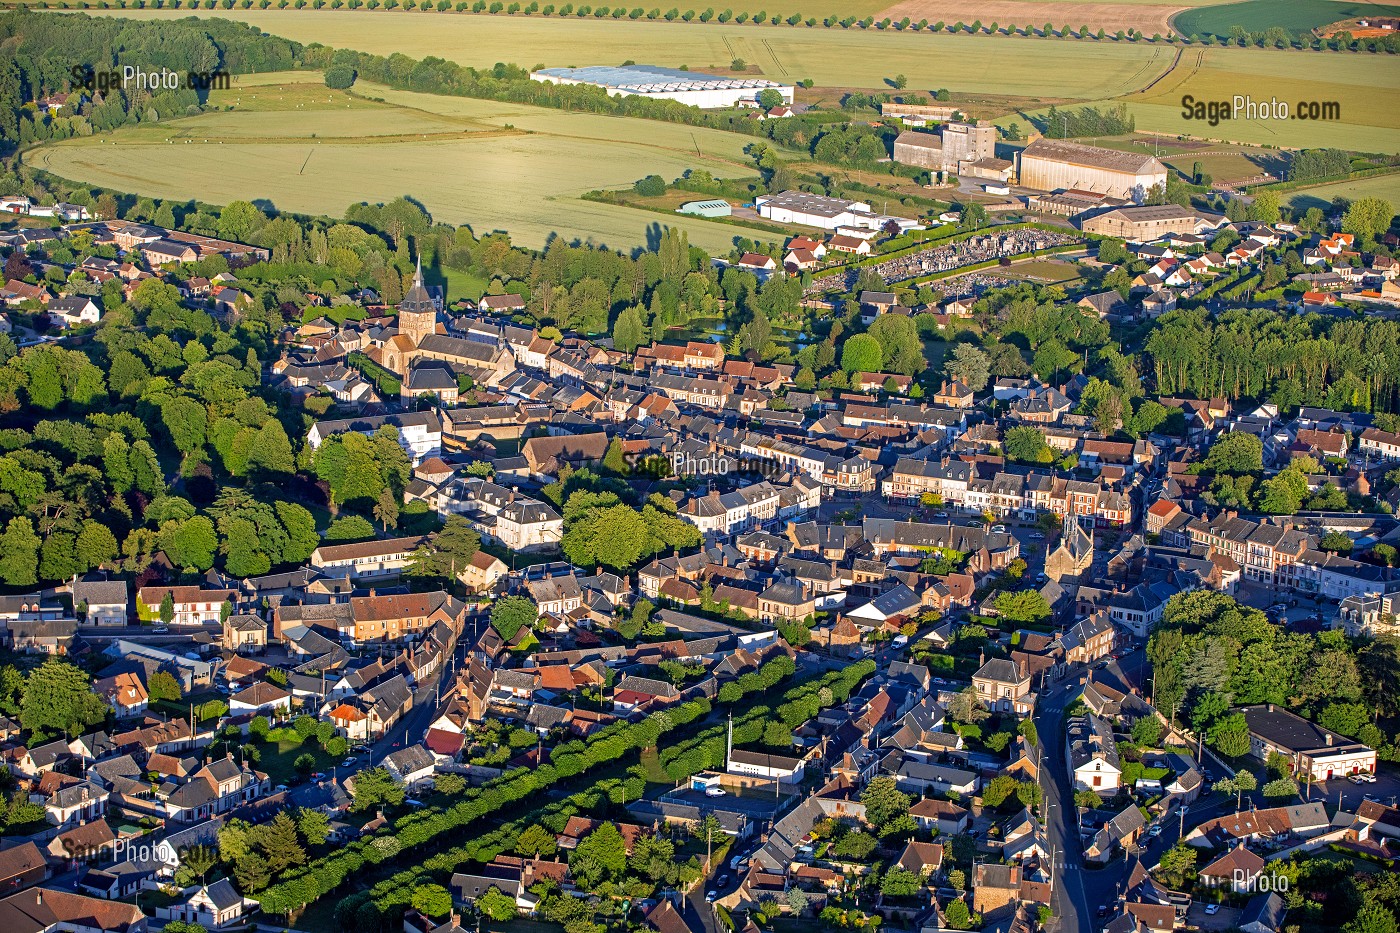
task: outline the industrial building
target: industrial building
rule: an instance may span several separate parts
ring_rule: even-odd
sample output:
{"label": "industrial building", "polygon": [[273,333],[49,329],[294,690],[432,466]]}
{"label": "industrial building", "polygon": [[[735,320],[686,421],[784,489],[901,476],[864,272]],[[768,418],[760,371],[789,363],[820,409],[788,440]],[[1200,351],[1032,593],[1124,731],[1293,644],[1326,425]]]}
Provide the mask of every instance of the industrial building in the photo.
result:
{"label": "industrial building", "polygon": [[676,209],[677,213],[713,218],[732,216],[732,207],[727,201],[720,199],[713,199],[686,202]]}
{"label": "industrial building", "polygon": [[1088,233],[1121,238],[1127,241],[1141,243],[1151,242],[1169,234],[1189,234],[1213,231],[1228,221],[1224,215],[1206,213],[1174,204],[1134,207],[1121,207],[1084,217],[1080,222],[1081,229]]}
{"label": "industrial building", "polygon": [[952,122],[943,124],[934,133],[909,131],[901,133],[894,142],[893,157],[896,162],[939,171],[961,173],[959,167],[961,163],[995,158],[996,127],[981,120],[977,124]]}
{"label": "industrial building", "polygon": [[757,106],[758,95],[765,90],[774,90],[781,94],[785,105],[793,102],[795,87],[759,78],[725,77],[650,65],[625,65],[543,69],[531,73],[531,79],[544,83],[575,85],[589,85],[602,88],[614,96],[640,96],[657,99],[666,99],[706,109],[727,108],[737,105]]}
{"label": "industrial building", "polygon": [[1041,138],[1024,147],[1020,156],[1019,182],[1022,186],[1047,191],[1078,189],[1142,203],[1154,187],[1166,183],[1166,167],[1157,159],[1149,155],[1109,149],[1061,140]]}
{"label": "industrial building", "polygon": [[789,190],[777,194],[760,196],[754,200],[759,216],[777,223],[794,224],[834,231],[857,237],[865,238],[893,223],[901,233],[916,229],[924,229],[923,225],[911,218],[873,213],[870,203],[830,197],[796,190]]}

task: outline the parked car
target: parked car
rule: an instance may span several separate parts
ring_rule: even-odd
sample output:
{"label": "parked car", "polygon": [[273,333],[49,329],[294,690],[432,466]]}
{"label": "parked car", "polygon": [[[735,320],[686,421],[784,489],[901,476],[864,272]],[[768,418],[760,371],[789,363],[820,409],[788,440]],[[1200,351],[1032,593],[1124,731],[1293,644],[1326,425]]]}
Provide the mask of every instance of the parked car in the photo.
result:
{"label": "parked car", "polygon": [[1206,904],[1204,909],[1205,915],[1212,916],[1218,913],[1220,908],[1219,904]]}
{"label": "parked car", "polygon": [[155,626],[152,630],[152,634],[169,634],[169,627],[165,625]]}
{"label": "parked car", "polygon": [[352,767],[356,764],[358,759],[354,756],[351,756],[342,762],[342,767],[348,768]]}
{"label": "parked car", "polygon": [[707,787],[705,790],[705,795],[711,797],[721,797],[726,795],[726,791],[720,787]]}
{"label": "parked car", "polygon": [[991,526],[990,531],[996,533],[1005,533],[1007,529],[1005,525],[1001,524],[996,524]]}
{"label": "parked car", "polygon": [[717,891],[711,890],[706,893],[705,898],[706,903],[713,903],[717,898]]}
{"label": "parked car", "polygon": [[1037,531],[1030,534],[1029,537],[1032,540],[1044,540],[1045,536],[1043,533]]}
{"label": "parked car", "polygon": [[1156,838],[1161,836],[1162,832],[1162,826],[1158,824],[1150,827],[1147,833],[1149,838]]}
{"label": "parked car", "polygon": [[717,881],[717,886],[721,888],[725,887],[729,881],[729,875],[726,873],[718,876]]}

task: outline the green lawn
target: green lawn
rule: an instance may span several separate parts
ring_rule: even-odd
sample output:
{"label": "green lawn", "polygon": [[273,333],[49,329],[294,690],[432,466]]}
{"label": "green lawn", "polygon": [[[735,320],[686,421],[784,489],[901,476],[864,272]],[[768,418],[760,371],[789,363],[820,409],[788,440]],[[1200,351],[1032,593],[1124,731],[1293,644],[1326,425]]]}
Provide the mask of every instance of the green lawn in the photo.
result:
{"label": "green lawn", "polygon": [[329,772],[331,768],[339,764],[341,759],[333,759],[317,745],[313,738],[302,744],[284,742],[274,743],[260,743],[255,746],[259,750],[260,758],[255,767],[268,775],[273,784],[290,784],[291,779],[298,774],[293,763],[301,754],[310,754],[316,759],[315,771]]}
{"label": "green lawn", "polygon": [[1342,197],[1352,200],[1362,197],[1380,197],[1389,201],[1393,206],[1400,207],[1400,174],[1392,174],[1331,183],[1315,187],[1298,189],[1282,195],[1282,201],[1292,208],[1305,210],[1315,206],[1328,211],[1333,198]]}

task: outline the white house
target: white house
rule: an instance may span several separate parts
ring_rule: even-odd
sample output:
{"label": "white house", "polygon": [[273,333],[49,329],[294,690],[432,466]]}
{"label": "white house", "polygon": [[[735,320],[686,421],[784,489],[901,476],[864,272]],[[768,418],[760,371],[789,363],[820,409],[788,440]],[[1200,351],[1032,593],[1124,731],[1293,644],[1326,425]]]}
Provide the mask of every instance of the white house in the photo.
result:
{"label": "white house", "polygon": [[157,915],[167,919],[202,925],[206,930],[218,930],[237,925],[242,925],[246,910],[256,905],[255,901],[244,899],[227,878],[223,878],[211,884],[189,888],[182,892],[183,900],[157,909]]}

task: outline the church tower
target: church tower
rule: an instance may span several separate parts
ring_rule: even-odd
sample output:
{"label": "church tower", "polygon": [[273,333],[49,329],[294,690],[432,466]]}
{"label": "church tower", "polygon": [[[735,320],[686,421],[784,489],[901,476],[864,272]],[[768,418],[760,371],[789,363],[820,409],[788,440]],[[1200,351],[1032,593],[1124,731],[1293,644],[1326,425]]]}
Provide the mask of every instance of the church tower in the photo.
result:
{"label": "church tower", "polygon": [[420,256],[413,283],[398,307],[398,334],[407,338],[411,347],[417,348],[425,337],[435,333],[437,320],[436,308],[423,282]]}

